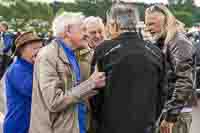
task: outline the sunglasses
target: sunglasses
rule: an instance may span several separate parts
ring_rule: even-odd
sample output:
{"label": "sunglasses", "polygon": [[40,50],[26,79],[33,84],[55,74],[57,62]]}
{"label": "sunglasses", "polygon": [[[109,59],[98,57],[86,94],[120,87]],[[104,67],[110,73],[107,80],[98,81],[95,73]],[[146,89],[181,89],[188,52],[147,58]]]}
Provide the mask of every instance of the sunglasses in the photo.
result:
{"label": "sunglasses", "polygon": [[154,5],[146,9],[149,10],[147,11],[153,12],[157,11],[162,13],[162,14],[166,15],[166,13],[162,7],[159,6],[161,5]]}

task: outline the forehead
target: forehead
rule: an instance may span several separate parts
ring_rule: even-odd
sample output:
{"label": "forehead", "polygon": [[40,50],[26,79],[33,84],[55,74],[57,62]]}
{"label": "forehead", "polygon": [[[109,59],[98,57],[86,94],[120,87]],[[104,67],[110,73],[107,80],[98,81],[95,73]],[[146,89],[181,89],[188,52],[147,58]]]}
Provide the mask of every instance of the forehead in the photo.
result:
{"label": "forehead", "polygon": [[88,25],[86,29],[88,30],[86,31],[91,31],[104,30],[104,26],[100,24],[90,24],[92,25]]}
{"label": "forehead", "polygon": [[157,12],[153,12],[146,15],[146,21],[147,23],[154,22],[164,21],[165,17],[162,13]]}
{"label": "forehead", "polygon": [[43,43],[40,41],[35,41],[28,43],[29,44],[25,46],[27,47],[31,47],[34,48],[41,47]]}
{"label": "forehead", "polygon": [[80,23],[76,23],[74,24],[70,24],[70,27],[73,28],[80,28],[82,24]]}

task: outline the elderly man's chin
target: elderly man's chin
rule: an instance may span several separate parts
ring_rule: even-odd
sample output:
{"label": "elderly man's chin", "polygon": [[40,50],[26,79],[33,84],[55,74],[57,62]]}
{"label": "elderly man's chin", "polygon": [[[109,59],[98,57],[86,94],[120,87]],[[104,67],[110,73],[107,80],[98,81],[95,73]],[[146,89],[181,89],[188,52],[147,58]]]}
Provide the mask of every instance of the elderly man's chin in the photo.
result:
{"label": "elderly man's chin", "polygon": [[77,49],[82,48],[87,48],[85,44],[81,43],[80,43],[76,45],[76,48],[79,48]]}
{"label": "elderly man's chin", "polygon": [[81,40],[79,44],[78,43],[78,48],[88,48],[88,41],[86,40]]}

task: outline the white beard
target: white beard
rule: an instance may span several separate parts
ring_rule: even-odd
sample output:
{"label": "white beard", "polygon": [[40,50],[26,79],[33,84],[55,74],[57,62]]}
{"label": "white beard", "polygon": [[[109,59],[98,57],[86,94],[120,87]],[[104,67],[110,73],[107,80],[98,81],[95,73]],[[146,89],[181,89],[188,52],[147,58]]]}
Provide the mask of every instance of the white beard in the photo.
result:
{"label": "white beard", "polygon": [[162,33],[156,33],[152,35],[152,40],[156,42],[162,37]]}

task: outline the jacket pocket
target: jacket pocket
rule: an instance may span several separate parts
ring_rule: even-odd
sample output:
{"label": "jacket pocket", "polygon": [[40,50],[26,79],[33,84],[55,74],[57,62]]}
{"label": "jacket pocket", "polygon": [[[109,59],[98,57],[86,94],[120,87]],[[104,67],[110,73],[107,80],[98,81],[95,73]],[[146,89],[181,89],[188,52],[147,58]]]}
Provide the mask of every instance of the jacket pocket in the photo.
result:
{"label": "jacket pocket", "polygon": [[64,113],[61,112],[59,113],[50,113],[50,117],[49,115],[50,118],[51,126],[53,129],[56,128],[62,124],[63,120],[62,114]]}

